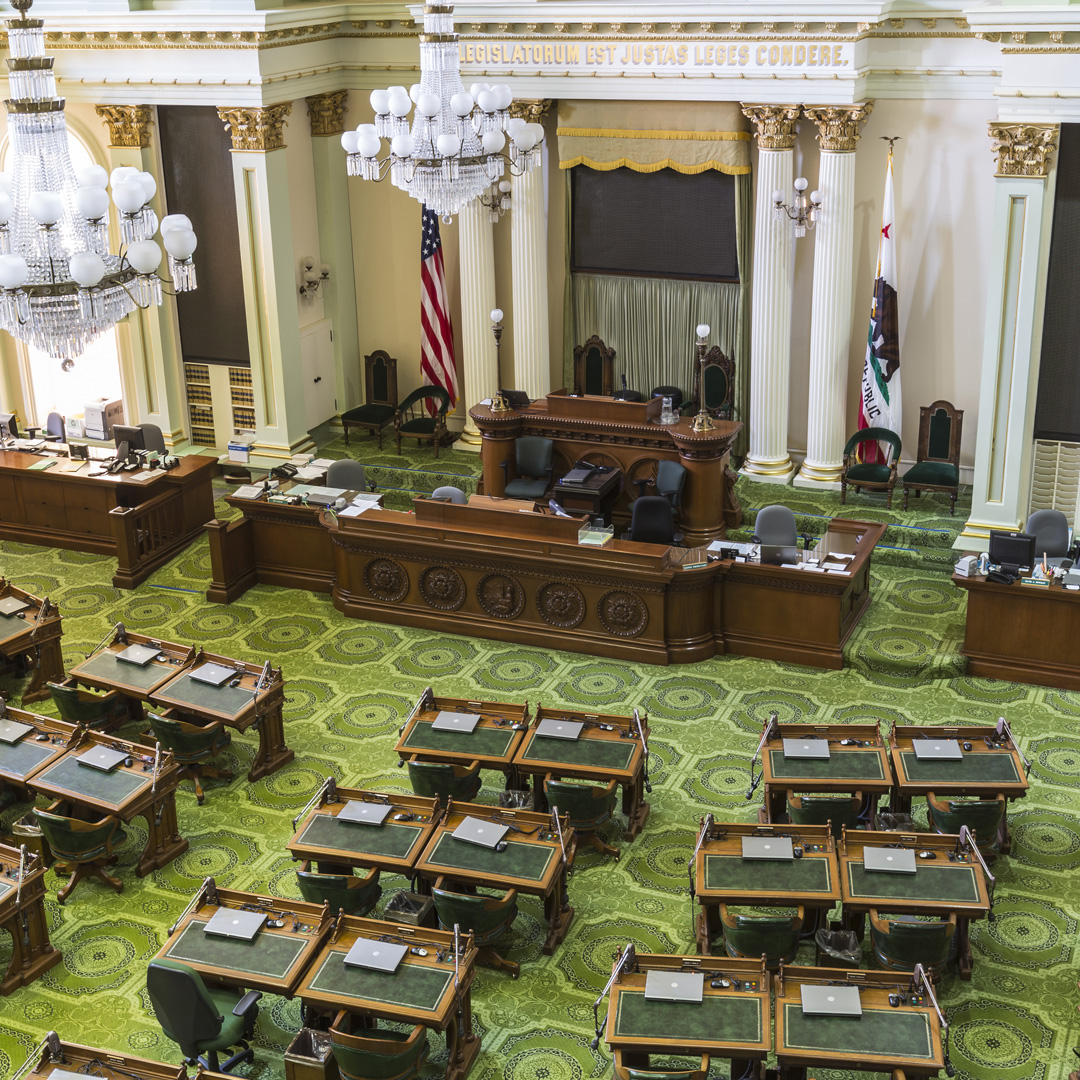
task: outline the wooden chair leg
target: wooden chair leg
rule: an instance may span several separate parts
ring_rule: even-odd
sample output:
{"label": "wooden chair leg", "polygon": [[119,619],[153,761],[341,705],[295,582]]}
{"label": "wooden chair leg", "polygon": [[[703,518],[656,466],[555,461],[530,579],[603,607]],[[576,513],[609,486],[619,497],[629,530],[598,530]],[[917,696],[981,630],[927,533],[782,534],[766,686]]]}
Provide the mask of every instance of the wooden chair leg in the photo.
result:
{"label": "wooden chair leg", "polygon": [[909,489],[906,487],[904,487],[903,492],[903,510],[908,511],[908,503]]}
{"label": "wooden chair leg", "polygon": [[846,482],[842,478],[841,485],[841,501],[842,505],[846,504],[846,500],[847,486]]}
{"label": "wooden chair leg", "polygon": [[350,445],[349,428],[349,424],[343,425],[344,429],[344,440],[347,446]]}
{"label": "wooden chair leg", "polygon": [[490,946],[485,946],[478,949],[477,958],[478,962],[483,963],[494,968],[507,971],[514,980],[518,978],[520,971],[520,964],[506,959]]}
{"label": "wooden chair leg", "polygon": [[582,834],[582,839],[604,854],[613,856],[617,861],[620,857],[621,853],[619,848],[608,844],[595,832],[591,832]]}
{"label": "wooden chair leg", "polygon": [[63,905],[68,897],[80,881],[89,878],[97,878],[114,889],[118,893],[122,892],[124,886],[122,881],[108,874],[101,863],[94,861],[90,862],[77,864],[69,882],[57,895],[58,904]]}
{"label": "wooden chair leg", "polygon": [[383,430],[380,426],[377,431],[378,441],[378,447],[380,451],[382,450],[383,434]]}
{"label": "wooden chair leg", "polygon": [[887,490],[887,509],[891,511],[891,504],[893,492],[893,488],[889,487]]}

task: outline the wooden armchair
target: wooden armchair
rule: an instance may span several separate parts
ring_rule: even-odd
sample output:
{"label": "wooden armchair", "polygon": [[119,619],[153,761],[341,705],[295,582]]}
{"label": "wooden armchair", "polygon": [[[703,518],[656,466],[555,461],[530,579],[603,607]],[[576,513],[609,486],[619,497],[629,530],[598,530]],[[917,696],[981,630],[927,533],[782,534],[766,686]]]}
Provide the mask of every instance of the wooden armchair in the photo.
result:
{"label": "wooden armchair", "polygon": [[[891,501],[897,477],[897,465],[901,451],[901,441],[899,435],[884,427],[868,427],[852,434],[844,448],[841,476],[841,503],[846,504],[847,486],[852,485],[858,494],[863,488],[885,492],[887,497],[887,508],[891,510]],[[856,457],[857,448],[864,442],[886,442],[891,449],[887,463],[859,462]]]}
{"label": "wooden armchair", "polygon": [[607,347],[598,336],[594,335],[583,344],[575,347],[573,356],[574,394],[582,395],[612,396],[614,384],[614,368],[615,350]]}
{"label": "wooden armchair", "polygon": [[730,420],[734,393],[735,367],[733,358],[724,354],[718,346],[714,346],[707,352],[703,364],[695,360],[692,401],[683,403],[681,409],[682,413],[697,413],[701,407],[701,384],[704,377],[705,409],[713,418]]}
{"label": "wooden armchair", "polygon": [[902,507],[907,510],[909,488],[919,497],[922,490],[941,491],[950,495],[950,515],[954,515],[959,483],[959,460],[963,417],[964,413],[945,400],[937,400],[929,406],[920,407],[920,424],[917,461],[902,477],[904,498]]}
{"label": "wooden armchair", "polygon": [[[425,440],[432,442],[437,459],[440,445],[447,433],[445,418],[450,406],[450,395],[446,389],[440,386],[429,385],[419,387],[408,395],[395,412],[394,419],[397,447],[397,454],[401,454],[401,437],[416,438],[418,446]],[[429,415],[427,406],[430,402],[434,407],[434,415]]]}
{"label": "wooden armchair", "polygon": [[376,350],[371,354],[365,356],[365,404],[346,411],[341,417],[344,430],[345,444],[349,445],[350,428],[354,427],[368,430],[378,435],[378,446],[381,451],[383,429],[393,421],[398,402],[396,359],[391,357],[383,350]]}

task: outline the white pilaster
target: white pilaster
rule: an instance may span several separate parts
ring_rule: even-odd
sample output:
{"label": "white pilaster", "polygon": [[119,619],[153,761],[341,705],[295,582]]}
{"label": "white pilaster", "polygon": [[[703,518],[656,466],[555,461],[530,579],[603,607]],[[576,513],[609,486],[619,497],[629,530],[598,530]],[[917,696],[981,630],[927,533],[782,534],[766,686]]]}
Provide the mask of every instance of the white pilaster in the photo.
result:
{"label": "white pilaster", "polygon": [[461,395],[464,400],[466,422],[458,448],[479,451],[482,437],[468,413],[468,407],[498,391],[498,373],[496,346],[492,332],[490,314],[496,305],[493,229],[488,210],[477,199],[462,208],[458,216],[461,308],[463,353],[462,364],[463,383]]}
{"label": "white pilaster", "polygon": [[541,165],[520,176],[512,176],[512,292],[513,314],[514,388],[526,391],[534,399],[550,393],[550,347],[548,297],[547,232],[543,170]]}

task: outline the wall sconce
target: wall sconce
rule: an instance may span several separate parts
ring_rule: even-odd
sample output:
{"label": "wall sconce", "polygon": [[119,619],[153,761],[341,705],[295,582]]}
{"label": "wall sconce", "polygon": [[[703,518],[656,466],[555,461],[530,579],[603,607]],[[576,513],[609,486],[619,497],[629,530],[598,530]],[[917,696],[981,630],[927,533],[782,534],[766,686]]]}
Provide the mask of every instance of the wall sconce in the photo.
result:
{"label": "wall sconce", "polygon": [[796,194],[793,204],[789,207],[783,203],[783,192],[779,190],[773,191],[774,213],[776,220],[781,220],[784,214],[795,223],[795,234],[797,238],[803,237],[808,229],[812,229],[821,211],[822,195],[819,190],[812,191],[808,199],[805,193],[808,183],[805,178],[799,177],[794,182]]}
{"label": "wall sconce", "polygon": [[301,259],[301,273],[304,281],[299,288],[300,295],[309,300],[313,299],[321,284],[329,280],[330,274],[330,265],[321,263],[318,274],[314,268],[314,259],[310,256],[306,256]]}
{"label": "wall sconce", "polygon": [[511,209],[511,183],[507,180],[503,180],[493,185],[478,197],[479,202],[488,209],[491,222],[496,223],[504,213]]}

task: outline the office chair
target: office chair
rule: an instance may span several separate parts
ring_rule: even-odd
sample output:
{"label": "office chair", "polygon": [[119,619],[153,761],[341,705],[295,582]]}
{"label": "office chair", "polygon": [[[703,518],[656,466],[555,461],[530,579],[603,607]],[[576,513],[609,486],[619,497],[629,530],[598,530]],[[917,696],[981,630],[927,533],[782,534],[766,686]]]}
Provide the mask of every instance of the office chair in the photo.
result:
{"label": "office chair", "polygon": [[[152,959],[147,969],[147,991],[154,1014],[166,1037],[179,1045],[187,1065],[199,1063],[213,1072],[229,1072],[236,1064],[253,1061],[254,1055],[246,1041],[254,1032],[261,992],[250,991],[242,996],[231,990],[207,987],[198,972],[180,962],[164,959]],[[219,1064],[219,1052],[239,1045],[243,1050]]]}
{"label": "office chair", "polygon": [[131,718],[126,700],[116,691],[99,694],[71,685],[49,682],[48,688],[61,719],[71,723],[102,732],[111,732],[128,722]]}
{"label": "office chair", "polygon": [[473,895],[458,892],[449,887],[446,878],[439,877],[432,891],[432,899],[441,929],[452,930],[456,922],[462,931],[473,933],[479,961],[509,972],[514,980],[519,976],[520,965],[501,956],[493,945],[510,930],[517,914],[517,890],[511,889],[500,897],[493,897],[477,893]]}
{"label": "office chair", "polygon": [[679,1069],[659,1068],[653,1066],[631,1065],[627,1064],[622,1049],[615,1049],[613,1059],[613,1075],[616,1080],[707,1080],[711,1063],[710,1054],[702,1053],[698,1068]]}
{"label": "office chair", "polygon": [[156,452],[163,457],[167,452],[163,434],[159,426],[151,423],[144,423],[139,425],[143,437],[144,449],[149,452]]}
{"label": "office chair", "polygon": [[771,546],[783,546],[792,547],[797,546],[798,536],[795,516],[791,509],[783,505],[773,504],[760,509],[755,516],[753,542]]}
{"label": "office chair", "polygon": [[644,496],[633,502],[630,529],[622,535],[622,539],[634,542],[669,545],[673,543],[675,535],[674,524],[674,510],[668,499],[663,496]]}
{"label": "office chair", "polygon": [[80,882],[87,878],[97,878],[119,893],[123,891],[123,882],[105,872],[104,866],[114,864],[118,858],[113,852],[114,843],[119,844],[126,839],[117,816],[109,815],[96,822],[85,821],[64,816],[52,811],[61,803],[55,803],[47,810],[33,808],[33,814],[45,839],[60,864],[70,864],[71,876],[69,883],[57,893],[58,903],[62,905]]}
{"label": "office chair", "polygon": [[449,800],[472,802],[481,788],[480,761],[476,760],[466,766],[424,761],[411,758],[407,762],[410,781],[415,794],[427,798],[437,798],[442,804]]}
{"label": "office chair", "polygon": [[373,910],[382,894],[379,868],[372,869],[363,877],[358,877],[351,873],[344,875],[311,872],[309,861],[304,861],[296,872],[298,886],[304,901],[320,905],[327,902],[332,915],[343,909],[347,913],[363,917]]}
{"label": "office chair", "polygon": [[375,483],[368,484],[365,475],[365,469],[363,464],[353,459],[346,458],[334,461],[327,470],[325,484],[329,487],[355,491],[376,491]]}
{"label": "office chair", "polygon": [[788,814],[792,823],[800,825],[819,825],[830,823],[833,836],[839,839],[844,827],[855,829],[859,826],[864,801],[862,791],[857,791],[852,795],[798,795],[789,791],[787,799]]}
{"label": "office chair", "polygon": [[726,953],[732,957],[748,957],[756,959],[764,955],[768,968],[776,968],[782,962],[789,964],[794,960],[798,950],[805,914],[803,906],[798,907],[794,916],[768,915],[732,915],[727,904],[720,904],[719,911],[723,930]]}
{"label": "office chair", "polygon": [[1035,554],[1036,563],[1040,563],[1045,553],[1048,566],[1068,568],[1072,566],[1074,553],[1069,544],[1069,527],[1066,515],[1057,509],[1043,509],[1033,512],[1027,521],[1024,531],[1036,537]]}
{"label": "office chair", "polygon": [[651,483],[657,495],[666,497],[675,511],[679,509],[687,471],[680,463],[664,459],[658,461],[655,479],[646,477],[633,481],[639,492],[639,497],[644,497],[646,490]]}
{"label": "office chair", "polygon": [[418,1024],[408,1033],[382,1028],[367,1028],[355,1033],[351,1032],[352,1016],[347,1010],[340,1010],[329,1030],[331,1050],[341,1077],[345,1080],[409,1080],[418,1075],[428,1055],[427,1028]]}
{"label": "office chair", "polygon": [[575,829],[575,837],[591,845],[604,854],[620,857],[620,849],[607,843],[597,835],[597,830],[612,820],[617,797],[617,784],[613,779],[604,787],[591,784],[572,783],[558,780],[548,773],[543,784],[548,804],[558,806],[560,814],[568,814],[570,828]]}
{"label": "office chair", "polygon": [[154,736],[164,749],[170,751],[181,770],[181,775],[192,780],[199,806],[203,804],[205,798],[201,783],[202,777],[230,780],[235,776],[233,771],[213,766],[207,763],[230,745],[231,735],[220,720],[201,725],[189,723],[173,718],[148,713],[147,718]]}
{"label": "office chair", "polygon": [[988,861],[996,857],[1001,845],[1006,807],[1005,795],[999,794],[993,799],[951,799],[939,800],[933,791],[926,794],[928,820],[931,830],[938,834],[954,835],[959,833],[961,826],[966,825],[975,836],[978,849]]}
{"label": "office chair", "polygon": [[[538,436],[524,436],[516,439],[514,443],[517,478],[505,482],[504,493],[507,498],[534,499],[542,498],[552,481],[552,468],[553,440]],[[501,465],[505,479],[508,475],[509,462],[503,461]]]}
{"label": "office chair", "polygon": [[922,964],[932,979],[938,980],[949,958],[957,926],[957,917],[954,911],[947,920],[924,920],[917,916],[905,915],[881,916],[876,909],[871,909],[869,915],[873,959],[878,966],[893,971],[913,972],[916,964]]}
{"label": "office chair", "polygon": [[651,398],[657,398],[670,397],[672,400],[672,408],[677,414],[683,402],[683,392],[680,387],[672,386],[657,386],[652,389]]}
{"label": "office chair", "polygon": [[40,438],[50,441],[61,442],[67,442],[64,416],[54,411],[48,414],[45,426],[27,426],[27,436],[32,439],[37,438],[40,431]]}
{"label": "office chair", "polygon": [[462,489],[452,486],[447,485],[436,488],[432,493],[431,499],[439,501],[447,501],[454,504],[466,504],[468,500],[466,494]]}

